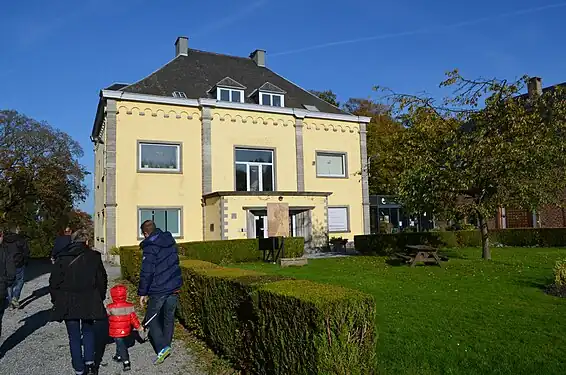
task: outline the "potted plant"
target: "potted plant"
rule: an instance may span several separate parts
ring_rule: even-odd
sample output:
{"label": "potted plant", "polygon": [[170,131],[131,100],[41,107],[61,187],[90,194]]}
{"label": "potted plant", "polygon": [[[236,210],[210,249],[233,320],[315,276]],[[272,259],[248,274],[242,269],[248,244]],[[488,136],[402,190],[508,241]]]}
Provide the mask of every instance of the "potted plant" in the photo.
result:
{"label": "potted plant", "polygon": [[337,252],[341,252],[345,251],[345,247],[348,242],[348,240],[341,237],[332,237],[329,242],[331,243],[332,247],[332,251]]}

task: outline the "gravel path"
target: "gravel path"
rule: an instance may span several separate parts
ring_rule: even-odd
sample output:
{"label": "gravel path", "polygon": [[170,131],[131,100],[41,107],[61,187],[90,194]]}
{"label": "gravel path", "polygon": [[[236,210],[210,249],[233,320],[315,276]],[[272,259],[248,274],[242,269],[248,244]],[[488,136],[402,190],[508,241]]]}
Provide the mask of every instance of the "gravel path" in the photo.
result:
{"label": "gravel path", "polygon": [[[70,355],[66,330],[63,323],[49,322],[49,314],[52,307],[47,289],[49,274],[49,263],[33,263],[26,271],[26,282],[22,294],[22,310],[6,310],[3,320],[3,324],[0,351],[0,375],[20,374],[41,375],[53,375],[74,374],[70,361]],[[182,342],[175,342],[173,346],[173,353],[162,365],[153,366],[151,362],[155,355],[149,343],[135,345],[129,350],[133,369],[127,374],[136,375],[187,374],[202,375],[201,371],[196,369],[192,356],[187,351]],[[103,363],[108,365],[100,367],[99,375],[122,374],[121,364],[114,363],[111,358],[115,350],[114,343],[106,346]],[[109,284],[121,275],[118,267],[107,266]]]}

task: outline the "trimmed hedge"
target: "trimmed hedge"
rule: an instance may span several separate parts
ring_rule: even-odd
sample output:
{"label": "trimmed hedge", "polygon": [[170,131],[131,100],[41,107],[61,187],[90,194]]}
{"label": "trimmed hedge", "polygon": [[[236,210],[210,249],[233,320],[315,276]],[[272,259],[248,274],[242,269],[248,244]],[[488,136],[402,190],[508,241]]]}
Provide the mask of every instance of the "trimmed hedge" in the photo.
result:
{"label": "trimmed hedge", "polygon": [[[371,296],[342,287],[292,279],[248,270],[227,268],[203,261],[189,259],[181,261],[184,284],[180,294],[178,314],[182,323],[202,337],[213,350],[229,359],[246,374],[338,374],[351,375],[374,374],[376,370],[375,348],[377,335],[375,331],[375,302]],[[122,248],[121,253],[122,269],[128,272],[124,276],[134,283],[140,278],[133,271],[139,269],[140,251]]]}
{"label": "trimmed hedge", "polygon": [[[407,245],[427,244],[442,247],[476,247],[481,246],[481,233],[477,230],[472,231],[421,232],[412,232],[393,234],[359,235],[354,238],[356,250],[367,255],[388,255],[403,248]],[[528,228],[524,229],[512,229],[490,230],[489,234],[491,243],[505,246],[522,247],[559,247],[566,246],[566,228]]]}
{"label": "trimmed hedge", "polygon": [[[186,256],[193,259],[198,259],[218,264],[224,264],[246,262],[252,262],[261,260],[264,253],[258,250],[258,239],[236,239],[234,240],[207,241],[179,243],[180,252]],[[299,257],[303,256],[304,250],[304,238],[300,237],[285,238],[284,257]]]}

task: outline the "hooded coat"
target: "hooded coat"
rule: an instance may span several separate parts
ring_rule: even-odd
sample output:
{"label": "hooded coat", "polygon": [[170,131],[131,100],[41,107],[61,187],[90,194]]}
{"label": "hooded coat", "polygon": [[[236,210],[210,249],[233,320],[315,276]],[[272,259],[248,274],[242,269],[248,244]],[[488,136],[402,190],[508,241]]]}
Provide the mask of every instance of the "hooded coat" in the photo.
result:
{"label": "hooded coat", "polygon": [[4,234],[3,244],[7,247],[9,253],[13,253],[16,268],[20,268],[26,265],[29,259],[30,253],[28,243],[25,237],[16,233],[8,232]]}
{"label": "hooded coat", "polygon": [[162,232],[159,228],[157,230],[141,242],[140,246],[143,250],[143,255],[138,292],[138,296],[161,296],[175,293],[182,287],[182,279],[177,247],[174,239],[170,232]]}
{"label": "hooded coat", "polygon": [[10,253],[7,246],[3,241],[0,245],[0,303],[6,300],[7,296],[7,291],[8,287],[12,286],[15,280],[16,272],[16,267],[14,257],[12,253]]}
{"label": "hooded coat", "polygon": [[113,338],[121,338],[130,336],[132,326],[138,330],[142,327],[135,312],[134,304],[127,302],[127,288],[123,285],[117,285],[110,289],[111,298],[113,302],[107,306],[109,325],[109,336]]}
{"label": "hooded coat", "polygon": [[53,266],[49,282],[49,288],[53,305],[52,320],[57,321],[82,319],[87,320],[93,320],[106,319],[107,315],[104,303],[107,287],[107,274],[102,262],[101,255],[87,247],[85,243],[75,242],[68,246],[68,250],[58,256]]}

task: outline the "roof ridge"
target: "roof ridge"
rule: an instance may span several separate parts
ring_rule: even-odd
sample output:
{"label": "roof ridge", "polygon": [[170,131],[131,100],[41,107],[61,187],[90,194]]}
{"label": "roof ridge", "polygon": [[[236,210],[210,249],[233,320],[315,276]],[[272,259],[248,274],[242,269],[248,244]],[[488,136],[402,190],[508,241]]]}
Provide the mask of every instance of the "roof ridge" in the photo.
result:
{"label": "roof ridge", "polygon": [[196,51],[194,52],[204,53],[212,55],[229,57],[234,58],[243,59],[248,61],[252,61],[250,57],[246,57],[233,55],[221,53],[207,51],[189,48],[189,54],[191,50],[192,51]]}

